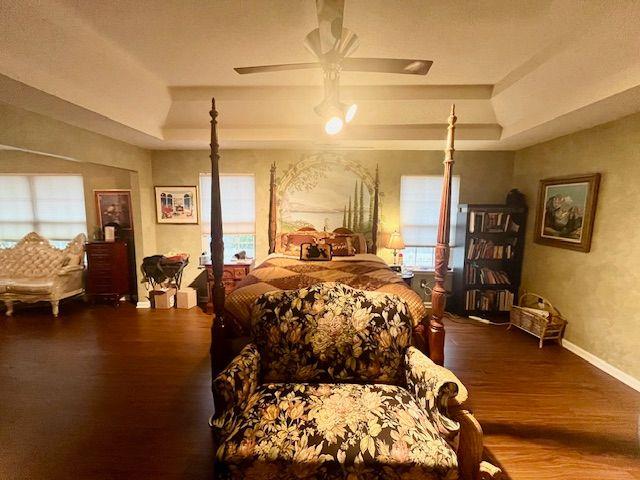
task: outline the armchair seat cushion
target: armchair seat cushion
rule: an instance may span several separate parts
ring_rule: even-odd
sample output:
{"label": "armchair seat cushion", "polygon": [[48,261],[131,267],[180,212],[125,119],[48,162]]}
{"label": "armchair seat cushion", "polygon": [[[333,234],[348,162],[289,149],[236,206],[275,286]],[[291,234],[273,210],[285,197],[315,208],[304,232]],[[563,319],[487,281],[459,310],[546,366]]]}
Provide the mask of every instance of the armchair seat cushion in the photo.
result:
{"label": "armchair seat cushion", "polygon": [[233,425],[226,425],[218,431],[221,435],[217,457],[221,478],[261,479],[266,478],[295,479],[390,478],[457,479],[457,461],[455,453],[441,437],[424,409],[419,406],[408,391],[400,386],[377,384],[262,384],[248,400],[246,407],[233,421]]}
{"label": "armchair seat cushion", "polygon": [[43,295],[50,294],[53,290],[54,281],[46,278],[24,278],[22,279],[12,279],[6,286],[6,291],[10,293],[33,295]]}

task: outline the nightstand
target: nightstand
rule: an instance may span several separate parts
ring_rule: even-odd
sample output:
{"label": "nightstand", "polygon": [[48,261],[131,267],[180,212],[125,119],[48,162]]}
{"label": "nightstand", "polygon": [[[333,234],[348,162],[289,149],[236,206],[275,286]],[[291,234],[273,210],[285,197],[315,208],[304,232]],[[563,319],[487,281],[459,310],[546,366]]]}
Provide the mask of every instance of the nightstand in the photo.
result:
{"label": "nightstand", "polygon": [[[237,284],[246,277],[254,266],[254,262],[253,260],[249,263],[232,263],[224,264],[222,281],[225,288],[225,294],[228,295],[235,289]],[[210,265],[203,265],[207,272],[207,292],[208,298],[206,308],[207,313],[213,313],[212,292],[214,279],[213,276],[213,267]]]}

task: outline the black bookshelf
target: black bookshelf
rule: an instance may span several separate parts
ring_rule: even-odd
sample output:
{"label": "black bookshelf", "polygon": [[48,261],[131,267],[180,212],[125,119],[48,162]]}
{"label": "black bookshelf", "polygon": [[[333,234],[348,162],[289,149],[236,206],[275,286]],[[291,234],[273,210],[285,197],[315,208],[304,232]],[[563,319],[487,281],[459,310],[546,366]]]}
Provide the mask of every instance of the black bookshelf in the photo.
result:
{"label": "black bookshelf", "polygon": [[464,204],[459,206],[456,228],[456,240],[464,239],[464,248],[453,248],[453,258],[454,276],[452,310],[463,316],[475,315],[495,321],[508,321],[510,306],[516,303],[519,290],[524,248],[524,237],[526,224],[527,208],[492,204]]}

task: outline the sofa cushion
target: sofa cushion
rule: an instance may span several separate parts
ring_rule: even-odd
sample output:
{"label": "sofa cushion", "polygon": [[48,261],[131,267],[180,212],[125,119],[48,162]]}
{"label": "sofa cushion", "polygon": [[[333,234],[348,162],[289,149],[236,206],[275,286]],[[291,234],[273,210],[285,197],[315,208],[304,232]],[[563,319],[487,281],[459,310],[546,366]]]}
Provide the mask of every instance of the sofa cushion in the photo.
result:
{"label": "sofa cushion", "polygon": [[26,279],[15,279],[10,281],[6,286],[6,291],[9,293],[24,294],[35,295],[50,294],[53,289],[53,280],[43,279]]}
{"label": "sofa cushion", "polygon": [[255,479],[270,478],[289,479],[388,478],[457,479],[457,461],[455,453],[439,435],[425,411],[417,405],[408,391],[401,387],[388,385],[330,384],[268,384],[262,386],[250,397],[247,405],[232,427],[221,430],[231,433],[220,441],[217,453],[221,478]]}
{"label": "sofa cushion", "polygon": [[339,283],[321,283],[299,290],[267,292],[257,299],[252,309],[252,335],[260,354],[263,382],[305,382],[352,381],[359,382],[404,384],[404,354],[411,341],[412,322],[407,304],[398,297],[378,292],[364,292]]}

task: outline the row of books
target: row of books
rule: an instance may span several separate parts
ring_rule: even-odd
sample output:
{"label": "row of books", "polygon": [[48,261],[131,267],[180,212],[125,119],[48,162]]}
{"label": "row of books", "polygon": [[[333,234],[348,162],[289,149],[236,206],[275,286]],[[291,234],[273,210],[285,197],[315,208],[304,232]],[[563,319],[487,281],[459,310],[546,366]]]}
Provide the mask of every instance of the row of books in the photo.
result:
{"label": "row of books", "polygon": [[495,270],[485,267],[478,267],[471,265],[467,265],[465,272],[465,280],[467,284],[497,285],[504,284],[511,284],[509,277],[506,272]]}
{"label": "row of books", "polygon": [[509,243],[505,244],[496,244],[489,240],[475,238],[471,238],[467,252],[467,259],[471,260],[476,259],[510,259],[513,257],[515,249],[513,244]]}
{"label": "row of books", "polygon": [[494,290],[490,291],[484,290],[469,290],[466,292],[465,305],[465,310],[502,311],[509,311],[514,301],[514,294],[507,290]]}
{"label": "row of books", "polygon": [[510,213],[496,212],[490,212],[472,211],[470,214],[469,224],[468,228],[470,233],[492,233],[507,232],[518,233],[520,226],[512,220]]}

